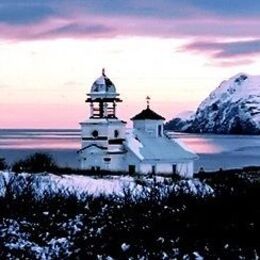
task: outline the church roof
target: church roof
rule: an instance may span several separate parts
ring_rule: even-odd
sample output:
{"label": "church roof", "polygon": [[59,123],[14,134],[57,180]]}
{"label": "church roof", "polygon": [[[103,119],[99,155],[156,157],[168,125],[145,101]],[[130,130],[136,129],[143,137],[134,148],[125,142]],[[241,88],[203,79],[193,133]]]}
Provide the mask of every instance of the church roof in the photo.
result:
{"label": "church roof", "polygon": [[95,81],[92,85],[91,90],[91,94],[116,94],[116,89],[114,85],[110,79],[106,76],[104,69],[102,71],[102,75],[98,78]]}
{"label": "church roof", "polygon": [[155,120],[165,120],[165,118],[161,116],[149,108],[149,106],[146,106],[148,107],[138,114],[131,118],[131,120],[142,120],[146,119]]}
{"label": "church roof", "polygon": [[196,154],[186,148],[183,144],[176,140],[172,140],[165,136],[161,137],[155,137],[151,136],[145,132],[134,129],[129,129],[126,135],[126,146],[142,161],[148,160],[149,161],[157,161],[172,162],[172,163],[176,162],[189,160],[193,160],[198,158]]}

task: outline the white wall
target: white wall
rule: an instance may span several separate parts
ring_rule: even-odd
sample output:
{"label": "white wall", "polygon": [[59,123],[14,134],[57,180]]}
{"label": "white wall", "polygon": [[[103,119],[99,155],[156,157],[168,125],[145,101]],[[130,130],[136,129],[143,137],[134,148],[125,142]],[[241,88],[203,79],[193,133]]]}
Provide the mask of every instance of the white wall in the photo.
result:
{"label": "white wall", "polygon": [[[82,139],[81,144],[81,148],[86,148],[84,147],[90,146],[94,144],[102,147],[109,148],[105,152],[110,151],[123,151],[123,145],[113,144],[108,144],[109,139],[125,139],[125,123],[120,120],[116,119],[90,119],[85,122],[81,123],[81,133]],[[94,167],[100,167],[101,169],[122,170],[122,163],[118,161],[118,165],[112,159],[110,163],[104,161],[105,154],[103,149],[97,149],[93,155],[93,150],[91,153],[91,148],[88,148],[82,151],[81,158],[81,168],[85,169],[89,169],[93,166]],[[98,130],[98,137],[104,137],[107,139],[103,140],[93,138],[92,134],[94,130]],[[119,134],[116,138],[114,134],[115,130],[118,130]],[[117,155],[113,155],[114,160],[116,161],[119,156]],[[90,138],[90,140],[84,140],[84,138]],[[95,164],[95,166],[92,165]]]}
{"label": "white wall", "polygon": [[[117,139],[125,138],[125,123],[120,120],[114,119],[90,119],[85,122],[81,123],[81,134],[82,138],[92,138],[89,140],[82,140],[81,145],[82,149],[88,146],[91,146],[88,148],[83,150],[80,154],[81,168],[84,169],[90,169],[93,167],[99,167],[104,170],[110,170],[121,171],[125,169],[125,163],[122,161],[126,154],[108,154],[109,151],[115,151],[119,152],[124,150],[122,145],[107,144],[109,139],[116,139],[114,135],[114,131],[118,129],[119,135]],[[94,139],[91,133],[95,130],[99,131],[98,132],[98,137],[106,137],[105,140]],[[106,150],[100,149],[98,147],[92,146],[93,144],[107,148]],[[110,158],[110,161],[105,161],[104,158]]]}
{"label": "white wall", "polygon": [[171,165],[176,164],[178,163],[158,163],[156,166],[156,172],[159,173],[168,173],[172,174],[173,172],[173,166]]}
{"label": "white wall", "polygon": [[140,163],[140,173],[145,174],[153,173],[152,172],[152,166],[154,165],[155,167],[155,173],[160,174],[167,174],[165,175],[172,174],[173,172],[173,165],[176,164],[176,173],[185,178],[192,178],[194,173],[193,165],[193,161],[187,161],[189,162],[175,163],[160,163],[156,162],[153,164],[154,163]]}
{"label": "white wall", "polygon": [[101,150],[95,147],[90,147],[90,148],[83,150],[80,154],[81,168],[84,169],[90,169],[93,167],[99,167],[103,169],[104,169],[105,165],[103,159],[104,158],[106,154],[105,154],[104,150]]}
{"label": "white wall", "polygon": [[[102,150],[95,147],[90,147],[90,148],[83,150],[80,155],[81,167],[82,169],[86,169],[89,170],[93,167],[95,168],[99,166],[101,170],[122,171],[126,171],[125,166],[126,165],[125,160],[125,154],[109,154],[108,155],[107,150]],[[112,160],[108,161],[104,160],[104,158],[109,158]]]}
{"label": "white wall", "polygon": [[176,164],[176,174],[177,174],[185,178],[192,178],[194,173],[193,170],[193,161],[187,161],[189,162],[171,163],[161,163],[157,164],[156,168],[156,172],[159,173],[173,173],[173,165]]}
{"label": "white wall", "polygon": [[140,166],[140,170],[139,168],[140,173],[145,174],[152,173],[152,165],[150,164],[145,163],[141,163]]}
{"label": "white wall", "polygon": [[163,134],[163,120],[149,120],[145,119],[147,120],[134,120],[133,123],[133,127],[138,130],[144,131],[150,135],[153,136],[158,137],[158,126],[161,125],[162,136]]}
{"label": "white wall", "polygon": [[126,152],[125,161],[125,171],[127,171],[128,173],[129,165],[134,165],[135,167],[136,173],[140,172],[140,159],[139,159],[135,156],[131,150],[128,150],[127,154]]}
{"label": "white wall", "polygon": [[84,137],[92,137],[92,131],[97,130],[99,134],[99,136],[105,136],[109,138],[110,139],[114,139],[114,131],[117,130],[119,131],[119,135],[118,138],[125,138],[125,123],[124,123],[120,120],[110,120],[100,119],[100,122],[96,119],[89,119],[88,121],[81,123],[81,136]]}
{"label": "white wall", "polygon": [[84,137],[92,137],[92,132],[95,130],[97,130],[99,134],[99,136],[107,136],[108,132],[108,128],[107,124],[101,123],[90,123],[86,122],[81,124],[81,136]]}
{"label": "white wall", "polygon": [[117,138],[121,139],[122,137],[124,140],[125,136],[125,123],[124,123],[120,121],[116,122],[114,122],[109,124],[108,129],[108,138],[111,139],[117,139],[114,136],[114,131],[118,129],[119,135]]}
{"label": "white wall", "polygon": [[185,178],[192,178],[194,173],[194,162],[192,161],[188,161],[190,162],[182,163],[178,164],[177,166],[177,170],[180,176],[184,177]]}
{"label": "white wall", "polygon": [[110,155],[105,156],[111,158],[111,160],[107,165],[107,169],[113,171],[125,171],[125,154],[110,154]]}

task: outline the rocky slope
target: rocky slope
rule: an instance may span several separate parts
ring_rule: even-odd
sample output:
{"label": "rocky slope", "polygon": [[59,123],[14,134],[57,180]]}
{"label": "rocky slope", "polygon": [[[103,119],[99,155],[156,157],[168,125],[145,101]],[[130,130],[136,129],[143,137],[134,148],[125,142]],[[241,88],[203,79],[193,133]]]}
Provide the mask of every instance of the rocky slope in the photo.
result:
{"label": "rocky slope", "polygon": [[240,73],[221,83],[199,106],[195,114],[192,116],[184,118],[175,119],[167,123],[166,128],[178,131],[198,133],[234,134],[260,134],[260,76],[252,76],[242,73]]}
{"label": "rocky slope", "polygon": [[167,130],[172,130],[177,131],[184,132],[190,129],[191,126],[194,119],[195,113],[192,111],[185,111],[181,113],[180,113],[174,118],[166,123],[164,128]]}

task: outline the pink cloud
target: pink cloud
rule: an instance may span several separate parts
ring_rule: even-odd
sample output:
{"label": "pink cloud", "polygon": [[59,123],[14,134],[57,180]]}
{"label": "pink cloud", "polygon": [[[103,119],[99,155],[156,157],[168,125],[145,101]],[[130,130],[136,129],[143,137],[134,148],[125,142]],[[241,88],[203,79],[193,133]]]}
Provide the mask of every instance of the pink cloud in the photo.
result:
{"label": "pink cloud", "polygon": [[237,19],[221,19],[217,16],[205,12],[201,13],[194,8],[192,17],[179,17],[178,15],[171,18],[167,16],[163,17],[155,16],[153,17],[141,15],[134,15],[124,14],[115,16],[86,13],[82,11],[75,10],[70,13],[63,16],[53,16],[37,22],[29,24],[22,24],[0,23],[0,27],[1,33],[0,38],[5,39],[18,40],[36,40],[43,39],[66,38],[80,39],[85,38],[106,38],[118,36],[134,36],[172,37],[189,38],[194,37],[213,38],[220,37],[224,38],[233,37],[260,37],[260,33],[259,29],[260,23],[260,19],[251,18],[246,21]]}
{"label": "pink cloud", "polygon": [[210,40],[198,41],[195,40],[181,47],[181,51],[185,51],[205,54],[215,60],[214,64],[216,64],[219,66],[233,66],[247,64],[252,63],[254,58],[260,55],[260,39],[254,39],[250,40],[244,40],[222,41],[218,40],[214,41]]}

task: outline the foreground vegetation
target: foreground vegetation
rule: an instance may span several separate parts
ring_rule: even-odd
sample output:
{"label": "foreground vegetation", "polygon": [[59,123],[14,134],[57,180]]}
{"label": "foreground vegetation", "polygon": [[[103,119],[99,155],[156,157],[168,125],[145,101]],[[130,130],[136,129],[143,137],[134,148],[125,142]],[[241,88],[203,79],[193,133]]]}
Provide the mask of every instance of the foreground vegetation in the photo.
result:
{"label": "foreground vegetation", "polygon": [[108,259],[171,259],[175,258],[192,259],[256,259],[260,253],[259,237],[260,225],[260,185],[256,170],[249,173],[228,173],[222,172],[209,175],[201,174],[201,180],[210,184],[215,190],[214,195],[202,197],[169,190],[164,183],[150,183],[149,192],[138,196],[126,189],[123,196],[112,195],[95,197],[84,194],[80,197],[75,195],[65,196],[62,190],[55,194],[45,194],[44,198],[38,199],[30,185],[22,192],[14,192],[7,183],[5,189],[5,196],[0,197],[0,259]]}
{"label": "foreground vegetation", "polygon": [[[0,259],[171,259],[257,259],[260,254],[259,236],[260,232],[260,173],[259,168],[254,167],[237,170],[221,171],[209,173],[200,172],[196,176],[201,182],[209,184],[214,190],[214,194],[203,196],[169,189],[169,184],[177,182],[179,178],[173,178],[165,182],[147,182],[141,179],[136,180],[137,184],[145,185],[147,189],[138,194],[126,188],[122,197],[116,194],[93,196],[83,193],[79,195],[62,189],[55,193],[43,193],[43,197],[38,197],[31,183],[38,178],[36,174],[25,178],[20,172],[40,172],[47,171],[58,174],[73,173],[82,174],[80,170],[58,167],[51,156],[40,154],[35,154],[13,164],[10,168],[17,173],[13,175],[12,179],[5,178],[0,190]],[[4,160],[0,158],[0,171],[9,167]],[[12,185],[12,181],[16,181],[16,189]]]}

